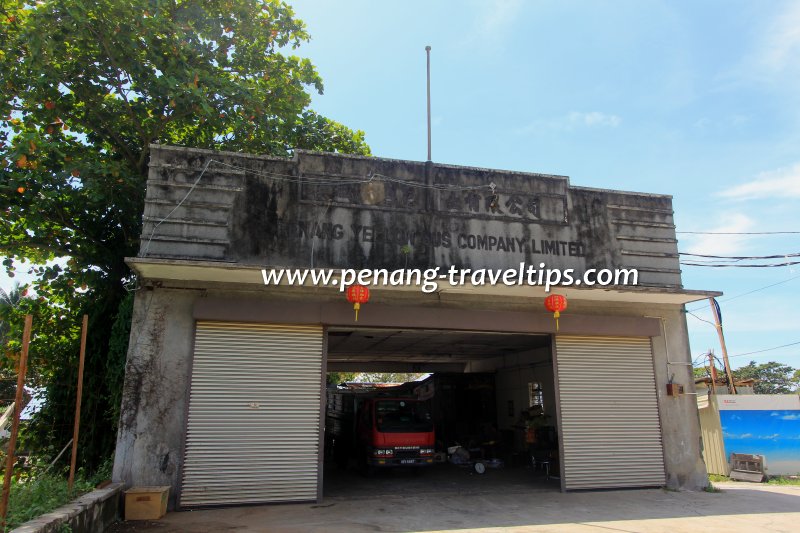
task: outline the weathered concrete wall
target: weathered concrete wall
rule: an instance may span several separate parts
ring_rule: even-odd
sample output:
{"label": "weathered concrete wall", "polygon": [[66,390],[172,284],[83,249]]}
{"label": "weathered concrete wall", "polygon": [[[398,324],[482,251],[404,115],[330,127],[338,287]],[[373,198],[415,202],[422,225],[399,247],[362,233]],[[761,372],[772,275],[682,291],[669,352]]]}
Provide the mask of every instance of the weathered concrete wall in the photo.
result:
{"label": "weathered concrete wall", "polygon": [[140,257],[209,260],[266,266],[334,268],[402,268],[406,267],[515,268],[522,262],[583,271],[589,268],[639,268],[641,285],[676,287],[681,285],[671,197],[571,187],[567,177],[343,155],[300,152],[291,160],[160,146],[152,148]]}
{"label": "weathered concrete wall", "polygon": [[136,294],[127,364],[113,475],[113,481],[123,482],[127,486],[171,486],[169,508],[174,508],[180,469],[191,373],[192,349],[194,338],[194,321],[192,317],[192,305],[201,291],[157,289],[153,290],[143,289]]}
{"label": "weathered concrete wall", "polygon": [[[686,488],[694,490],[706,487],[708,483],[705,465],[702,460],[702,447],[700,425],[696,399],[691,353],[689,346],[685,315],[680,308],[663,308],[644,309],[644,314],[662,317],[666,335],[659,338],[653,338],[653,349],[656,381],[664,447],[664,454],[667,476],[667,487],[672,488]],[[678,396],[667,396],[666,385],[671,379],[676,383],[684,386],[685,394]]]}

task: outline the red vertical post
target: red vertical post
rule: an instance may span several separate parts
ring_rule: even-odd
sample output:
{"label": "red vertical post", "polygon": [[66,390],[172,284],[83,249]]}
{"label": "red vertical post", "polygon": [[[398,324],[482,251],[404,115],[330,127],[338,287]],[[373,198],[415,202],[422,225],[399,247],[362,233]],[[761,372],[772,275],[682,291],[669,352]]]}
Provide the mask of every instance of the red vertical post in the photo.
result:
{"label": "red vertical post", "polygon": [[76,464],[80,421],[80,415],[82,399],[83,378],[85,355],[86,341],[88,325],[88,315],[83,315],[82,329],[80,347],[79,367],[77,389],[76,411],[75,414],[73,438],[68,489],[71,493],[73,487]]}
{"label": "red vertical post", "polygon": [[23,406],[23,397],[30,339],[32,326],[32,315],[26,315],[24,325],[22,348],[20,357],[15,401],[14,414],[8,446],[5,473],[3,482],[2,499],[0,502],[0,510],[2,530],[5,530],[11,481],[15,459],[14,454],[18,433],[20,416]]}

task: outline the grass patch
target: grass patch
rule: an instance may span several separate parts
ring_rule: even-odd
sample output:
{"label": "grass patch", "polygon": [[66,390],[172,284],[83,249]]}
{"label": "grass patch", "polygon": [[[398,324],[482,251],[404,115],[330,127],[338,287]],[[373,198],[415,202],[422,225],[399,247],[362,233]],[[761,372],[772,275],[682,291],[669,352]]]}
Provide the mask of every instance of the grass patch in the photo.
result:
{"label": "grass patch", "polygon": [[[800,474],[795,476],[774,476],[769,478],[766,482],[767,484],[776,485],[789,485],[800,486]],[[708,478],[710,482],[726,482],[731,481],[730,477],[714,474],[709,474]]]}
{"label": "grass patch", "polygon": [[712,493],[718,493],[722,492],[721,490],[717,488],[711,483],[710,483],[703,489],[705,492]]}
{"label": "grass patch", "polygon": [[777,476],[769,478],[766,484],[777,485],[793,485],[800,486],[800,476]]}
{"label": "grass patch", "polygon": [[92,490],[94,485],[90,482],[85,480],[76,480],[71,494],[68,490],[66,478],[49,474],[39,476],[34,480],[13,483],[11,488],[7,524],[9,531],[27,521],[49,512]]}
{"label": "grass patch", "polygon": [[66,474],[45,473],[12,481],[7,518],[7,531],[11,530],[25,522],[52,511],[86,493],[92,491],[97,484],[111,477],[112,462],[109,460],[102,465],[95,475],[87,478],[80,469],[77,473],[72,492],[68,491]]}

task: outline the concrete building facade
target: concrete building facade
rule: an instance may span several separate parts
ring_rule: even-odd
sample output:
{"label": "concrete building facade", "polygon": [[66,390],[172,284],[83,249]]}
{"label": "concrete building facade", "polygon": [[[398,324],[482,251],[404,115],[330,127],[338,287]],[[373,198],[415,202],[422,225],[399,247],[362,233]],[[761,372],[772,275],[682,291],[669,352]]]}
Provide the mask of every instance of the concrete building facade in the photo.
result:
{"label": "concrete building facade", "polygon": [[[153,145],[139,256],[127,259],[138,280],[113,478],[131,485],[170,485],[172,508],[321,499],[325,371],[495,372],[499,428],[512,427],[512,402],[523,402],[526,383],[541,382],[545,403],[557,429],[562,490],[660,485],[695,490],[707,485],[683,304],[718,294],[683,289],[670,196],[573,187],[567,177],[302,151],[289,159]],[[265,283],[264,274],[285,268],[330,269],[512,269],[545,263],[546,268],[573,269],[576,278],[593,269],[637,269],[637,285],[557,287],[570,306],[557,324],[541,304],[547,295],[541,285],[468,284],[453,286],[440,279],[436,290],[423,292],[419,286],[375,286],[357,321],[338,287]],[[683,385],[685,394],[667,395],[667,383]]]}

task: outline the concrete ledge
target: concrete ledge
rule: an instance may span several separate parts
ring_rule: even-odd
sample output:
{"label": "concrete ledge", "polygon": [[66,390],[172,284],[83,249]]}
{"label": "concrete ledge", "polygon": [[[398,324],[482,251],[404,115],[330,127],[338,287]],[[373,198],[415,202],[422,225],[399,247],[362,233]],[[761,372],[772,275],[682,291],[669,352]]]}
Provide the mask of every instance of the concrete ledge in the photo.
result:
{"label": "concrete ledge", "polygon": [[117,520],[123,486],[123,483],[113,483],[104,488],[95,490],[51,512],[23,524],[11,532],[14,533],[54,533],[62,531],[66,524],[73,533],[102,533],[112,523]]}

